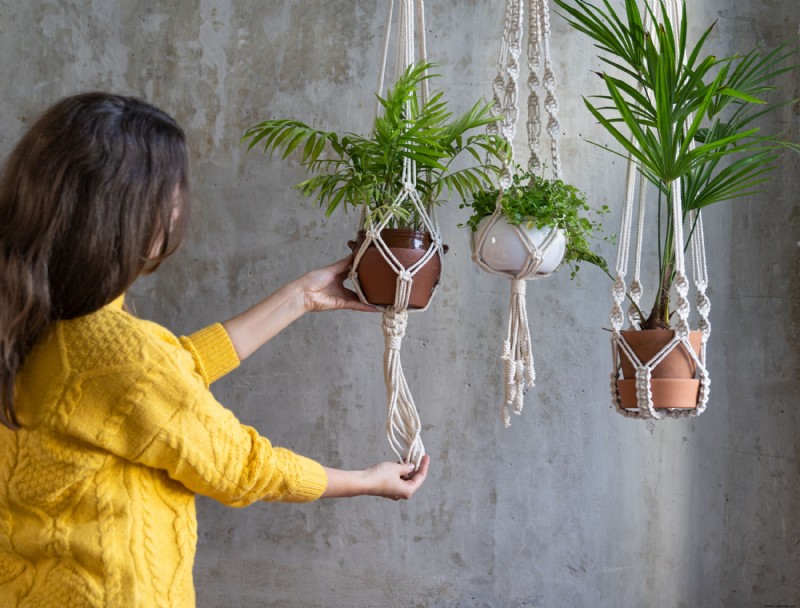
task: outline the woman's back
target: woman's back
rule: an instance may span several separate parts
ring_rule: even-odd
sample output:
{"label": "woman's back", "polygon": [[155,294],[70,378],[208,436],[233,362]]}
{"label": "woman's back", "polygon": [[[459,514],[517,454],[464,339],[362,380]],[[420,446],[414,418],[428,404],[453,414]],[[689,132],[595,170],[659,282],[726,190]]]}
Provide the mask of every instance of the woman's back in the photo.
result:
{"label": "woman's back", "polygon": [[194,494],[166,473],[119,455],[141,453],[153,437],[120,431],[140,402],[148,402],[141,381],[154,357],[152,340],[164,339],[164,348],[171,346],[167,335],[147,334],[158,326],[139,321],[111,305],[93,314],[57,324],[29,356],[18,380],[17,412],[22,428],[15,430],[0,427],[0,500],[8,502],[0,507],[0,605],[48,607],[195,605],[191,575],[196,537]]}

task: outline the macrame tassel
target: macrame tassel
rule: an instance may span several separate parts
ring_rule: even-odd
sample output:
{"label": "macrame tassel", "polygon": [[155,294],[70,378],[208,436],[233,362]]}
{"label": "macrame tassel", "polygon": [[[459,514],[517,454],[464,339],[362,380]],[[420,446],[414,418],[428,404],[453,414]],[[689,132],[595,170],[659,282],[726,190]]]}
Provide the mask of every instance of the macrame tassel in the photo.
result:
{"label": "macrame tassel", "polygon": [[526,301],[526,281],[517,279],[512,281],[512,288],[507,336],[504,342],[503,360],[505,385],[504,390],[505,402],[501,410],[501,414],[505,428],[510,426],[510,414],[512,410],[517,415],[521,414],[523,406],[524,390],[526,386],[533,387],[535,382],[534,360],[531,349],[531,340],[527,316]]}
{"label": "macrame tassel", "polygon": [[385,338],[384,371],[388,395],[387,438],[398,459],[405,463],[414,463],[418,468],[425,451],[420,437],[421,423],[411,393],[403,373],[400,357],[401,344],[406,330],[408,314],[405,310],[399,312],[389,308],[383,313],[383,330]]}

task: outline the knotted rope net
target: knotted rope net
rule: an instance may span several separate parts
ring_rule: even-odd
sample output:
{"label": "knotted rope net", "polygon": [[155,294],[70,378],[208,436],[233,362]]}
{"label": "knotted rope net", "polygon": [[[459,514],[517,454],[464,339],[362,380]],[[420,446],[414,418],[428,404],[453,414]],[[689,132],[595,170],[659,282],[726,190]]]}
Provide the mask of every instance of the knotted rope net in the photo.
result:
{"label": "knotted rope net", "polygon": [[[701,341],[700,352],[696,353],[689,340],[690,329],[688,319],[692,308],[688,297],[689,287],[684,254],[684,216],[680,183],[675,182],[669,187],[671,211],[674,222],[675,288],[677,295],[676,313],[678,318],[673,338],[647,361],[641,361],[622,334],[625,317],[623,305],[627,293],[631,301],[627,316],[631,329],[640,329],[644,320],[639,313],[639,305],[643,291],[640,274],[647,192],[647,183],[635,159],[629,154],[622,221],[618,246],[615,282],[612,288],[613,304],[611,313],[613,370],[611,374],[611,386],[612,402],[617,412],[626,417],[658,420],[668,417],[672,418],[693,417],[703,413],[708,402],[710,381],[705,363],[706,345],[711,330],[709,321],[710,301],[706,293],[708,282],[702,217],[699,210],[691,210],[688,215],[689,224],[692,228],[689,247],[691,254],[693,278],[696,291],[696,305]],[[652,372],[676,348],[682,348],[695,365],[700,384],[696,408],[654,408],[652,389]],[[619,387],[622,357],[626,358],[634,367],[637,409],[622,408]],[[637,181],[638,185],[638,214],[634,274],[629,293],[625,281],[627,272]],[[682,16],[678,0],[663,0],[677,40]],[[649,8],[647,16],[660,14],[659,0],[647,0]],[[640,86],[640,93],[645,93]]]}
{"label": "knotted rope net", "polygon": [[[485,248],[494,227],[505,220],[502,207],[503,192],[512,184],[513,146],[519,114],[519,93],[520,59],[524,29],[524,0],[507,0],[497,74],[492,84],[493,98],[492,114],[503,118],[487,127],[490,133],[499,134],[508,142],[512,155],[503,166],[499,183],[499,194],[494,212],[475,234],[472,259],[483,271],[511,279],[511,296],[509,306],[509,318],[502,356],[503,366],[504,398],[501,407],[501,417],[505,427],[510,426],[510,413],[520,414],[523,407],[524,389],[535,385],[535,372],[529,325],[526,310],[526,281],[548,277],[552,273],[539,271],[546,253],[551,247],[555,248],[560,231],[552,229],[538,246],[521,226],[512,227],[528,255],[520,270],[512,271],[496,268],[486,260]],[[532,173],[542,167],[540,145],[542,137],[541,108],[548,114],[546,132],[550,141],[550,154],[554,179],[561,179],[561,166],[559,150],[560,125],[557,118],[558,108],[554,73],[550,53],[550,20],[547,0],[531,0],[528,16],[527,77],[528,94],[526,127],[529,154],[528,167]]]}
{"label": "knotted rope net", "polygon": [[[361,301],[368,302],[359,279],[358,268],[369,247],[374,247],[396,275],[396,293],[393,305],[380,306],[383,312],[382,326],[385,339],[384,374],[387,390],[387,438],[393,451],[402,462],[413,463],[418,467],[425,452],[420,435],[421,423],[414,400],[403,372],[400,355],[403,337],[405,336],[409,312],[424,311],[429,306],[419,309],[408,309],[414,277],[435,255],[442,261],[444,252],[441,235],[434,208],[425,206],[417,190],[417,164],[406,157],[402,171],[402,187],[395,197],[392,207],[411,206],[420,224],[430,235],[430,244],[420,259],[406,268],[382,239],[382,231],[396,219],[394,214],[388,213],[377,223],[365,205],[362,209],[360,224],[365,230],[365,238],[355,254],[349,277]],[[426,60],[424,13],[424,0],[399,0],[397,50],[395,68],[397,76],[415,62],[414,42],[417,41],[421,62]],[[379,80],[379,96],[382,92],[394,10],[394,0],[389,9],[381,70]],[[423,104],[429,95],[424,81],[418,94]]]}

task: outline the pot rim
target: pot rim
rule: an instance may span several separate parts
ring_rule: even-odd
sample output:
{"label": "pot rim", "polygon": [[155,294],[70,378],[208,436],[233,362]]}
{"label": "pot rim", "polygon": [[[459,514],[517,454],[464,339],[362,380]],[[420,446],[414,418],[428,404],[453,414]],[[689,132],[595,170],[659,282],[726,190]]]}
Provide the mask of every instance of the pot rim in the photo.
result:
{"label": "pot rim", "polygon": [[[537,226],[532,227],[538,230],[543,230],[547,229],[560,231],[563,233],[565,233],[564,229],[555,224],[546,224],[542,229]],[[511,222],[505,214],[502,214],[500,219],[510,226],[517,227],[522,227],[522,223],[520,224],[512,224]],[[523,222],[528,221],[536,221],[536,216],[526,216],[523,218]],[[488,218],[492,217],[493,214],[488,214],[481,217],[479,223]],[[477,232],[477,228],[471,232]]]}
{"label": "pot rim", "polygon": [[[427,230],[423,231],[409,228],[383,228],[380,233],[398,237],[404,237],[409,239],[422,241],[425,249],[430,246],[433,241],[431,232]],[[352,249],[359,248],[366,238],[366,229],[359,229],[357,233],[356,240],[351,240],[347,242],[348,246]],[[414,247],[407,247],[391,246],[387,245],[388,249],[392,250],[397,249],[410,249],[421,250],[420,248]],[[441,246],[444,254],[448,253],[449,249],[449,245],[443,243]],[[375,247],[375,243],[371,241],[369,248]]]}

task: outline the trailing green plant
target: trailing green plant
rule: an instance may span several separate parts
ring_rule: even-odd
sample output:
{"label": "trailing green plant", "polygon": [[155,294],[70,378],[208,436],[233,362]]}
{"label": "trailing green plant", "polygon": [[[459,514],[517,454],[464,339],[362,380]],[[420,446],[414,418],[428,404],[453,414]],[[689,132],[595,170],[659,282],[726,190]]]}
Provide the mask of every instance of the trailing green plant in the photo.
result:
{"label": "trailing green plant", "polygon": [[[609,211],[608,206],[604,205],[599,209],[594,209],[587,203],[585,194],[575,187],[557,179],[548,179],[530,172],[523,172],[517,167],[510,186],[504,190],[500,203],[504,216],[510,224],[517,226],[525,224],[529,228],[557,227],[564,232],[567,242],[564,260],[571,268],[571,278],[575,277],[580,268],[580,262],[586,262],[597,266],[608,274],[608,266],[605,259],[591,250],[590,241],[602,228],[601,223],[587,216],[590,212],[603,215]],[[494,213],[501,192],[496,188],[488,188],[475,193],[471,200],[462,203],[460,208],[471,208],[472,214],[465,224],[474,232],[482,219]]]}
{"label": "trailing green plant", "polygon": [[[299,151],[301,164],[312,177],[296,185],[303,195],[313,198],[328,216],[338,208],[359,208],[366,203],[369,219],[379,223],[389,217],[388,227],[420,228],[420,221],[410,200],[395,202],[403,187],[403,169],[406,158],[416,164],[416,190],[424,205],[436,205],[457,192],[463,199],[478,190],[500,168],[495,162],[507,154],[508,146],[501,136],[475,131],[499,119],[491,115],[489,104],[479,102],[461,116],[453,117],[440,91],[433,92],[425,103],[420,98],[420,86],[433,76],[429,71],[435,64],[423,62],[410,65],[384,97],[378,97],[382,110],[368,136],[319,130],[296,120],[269,120],[258,123],[246,131],[243,139],[248,141],[248,150],[260,144],[266,153],[281,150],[283,159]],[[455,167],[453,161],[465,156],[474,161],[472,165]]]}
{"label": "trailing green plant", "polygon": [[[688,213],[718,202],[728,201],[754,194],[776,165],[781,149],[798,147],[772,134],[762,134],[756,122],[766,114],[788,103],[766,105],[766,95],[777,88],[770,83],[774,78],[799,66],[787,63],[798,51],[783,47],[767,52],[758,47],[744,54],[720,58],[704,53],[704,46],[715,25],[705,30],[695,45],[689,46],[685,3],[676,33],[663,1],[659,10],[640,11],[637,0],[624,0],[624,15],[618,15],[607,0],[593,4],[586,0],[555,0],[571,26],[589,36],[601,52],[600,59],[619,74],[599,73],[608,93],[595,97],[601,104],[584,99],[587,109],[624,150],[615,154],[632,156],[647,179],[659,189],[659,212],[657,217],[659,236],[658,289],[652,310],[641,327],[648,329],[669,327],[671,290],[675,277],[674,242],[675,220],[684,222]],[[674,219],[669,201],[674,188],[680,188],[683,217]],[[645,25],[645,16],[657,26],[651,32]],[[693,226],[685,233],[691,237]]]}

